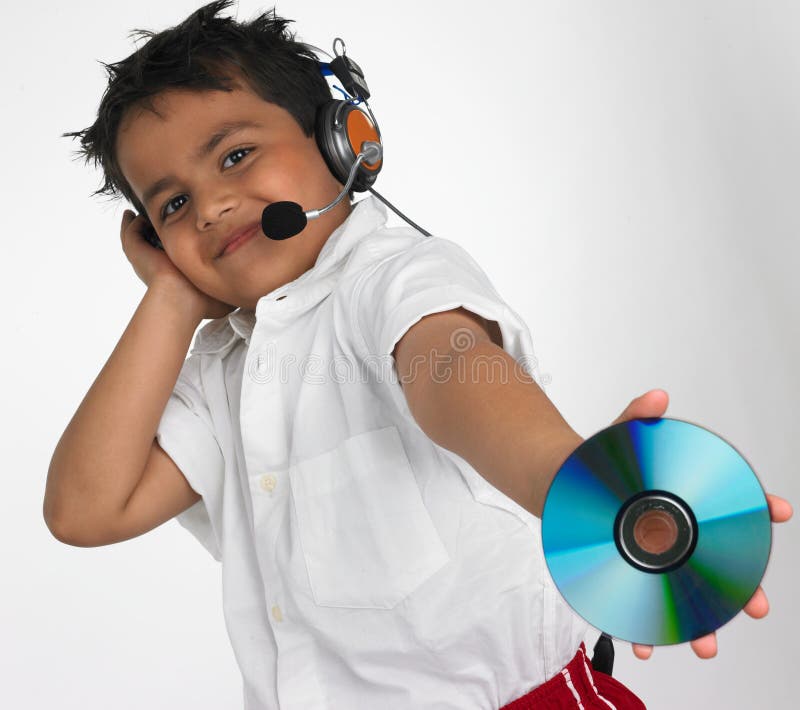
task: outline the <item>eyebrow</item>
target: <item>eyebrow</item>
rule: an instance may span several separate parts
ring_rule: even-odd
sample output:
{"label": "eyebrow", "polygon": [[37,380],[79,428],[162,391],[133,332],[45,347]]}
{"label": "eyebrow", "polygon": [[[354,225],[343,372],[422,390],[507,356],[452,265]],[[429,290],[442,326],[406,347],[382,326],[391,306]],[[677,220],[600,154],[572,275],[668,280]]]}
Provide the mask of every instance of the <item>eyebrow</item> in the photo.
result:
{"label": "eyebrow", "polygon": [[[210,154],[224,139],[236,132],[248,128],[260,128],[263,124],[248,120],[243,120],[220,124],[209,138],[193,155],[194,160],[198,161]],[[176,178],[172,175],[168,175],[159,179],[143,192],[142,203],[146,206],[158,194],[177,182]]]}

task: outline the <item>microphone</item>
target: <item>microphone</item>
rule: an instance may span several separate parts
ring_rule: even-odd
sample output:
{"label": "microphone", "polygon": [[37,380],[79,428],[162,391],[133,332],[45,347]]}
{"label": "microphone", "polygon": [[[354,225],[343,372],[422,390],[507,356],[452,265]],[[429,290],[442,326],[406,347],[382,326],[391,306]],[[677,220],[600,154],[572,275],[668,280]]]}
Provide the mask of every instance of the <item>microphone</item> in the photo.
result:
{"label": "microphone", "polygon": [[317,218],[335,207],[348,193],[355,179],[357,170],[363,162],[374,164],[382,158],[382,147],[379,143],[372,141],[364,141],[361,146],[361,150],[351,168],[346,182],[342,190],[334,200],[320,209],[304,211],[298,203],[290,201],[280,201],[269,204],[262,212],[261,226],[264,233],[268,238],[275,240],[282,240],[292,237],[299,233],[306,227],[308,220]]}

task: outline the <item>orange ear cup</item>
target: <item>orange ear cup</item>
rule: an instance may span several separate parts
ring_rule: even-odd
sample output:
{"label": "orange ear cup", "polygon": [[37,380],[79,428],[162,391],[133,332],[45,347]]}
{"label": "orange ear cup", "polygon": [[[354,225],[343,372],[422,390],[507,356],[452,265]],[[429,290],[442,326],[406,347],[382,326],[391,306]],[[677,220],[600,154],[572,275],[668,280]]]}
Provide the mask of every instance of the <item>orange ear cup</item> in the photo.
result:
{"label": "orange ear cup", "polygon": [[[366,141],[381,142],[376,129],[366,114],[359,110],[353,110],[348,113],[346,120],[346,129],[347,137],[355,156],[360,152],[362,143]],[[379,171],[383,160],[379,160],[376,164],[361,163],[365,169],[375,172]]]}

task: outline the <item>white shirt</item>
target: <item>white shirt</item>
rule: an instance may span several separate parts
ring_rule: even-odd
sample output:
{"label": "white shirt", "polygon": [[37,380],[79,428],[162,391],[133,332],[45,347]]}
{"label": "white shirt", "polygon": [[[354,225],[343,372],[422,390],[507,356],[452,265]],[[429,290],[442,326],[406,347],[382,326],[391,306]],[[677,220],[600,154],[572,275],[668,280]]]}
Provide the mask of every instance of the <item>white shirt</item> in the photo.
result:
{"label": "white shirt", "polygon": [[417,425],[408,408],[390,352],[404,333],[424,315],[462,307],[500,325],[504,348],[532,375],[536,365],[529,331],[518,315],[505,304],[475,261],[457,243],[437,237],[427,238],[409,228],[387,228],[385,207],[369,196],[326,241],[313,268],[258,300],[255,312],[240,309],[200,329],[158,426],[157,440],[203,499],[177,517],[222,564],[224,617],[244,684],[244,705],[247,710],[363,709],[402,710],[417,708],[494,710],[552,677],[573,657],[588,628],[560,598],[544,565],[539,520],[484,480],[464,459],[432,442]]}

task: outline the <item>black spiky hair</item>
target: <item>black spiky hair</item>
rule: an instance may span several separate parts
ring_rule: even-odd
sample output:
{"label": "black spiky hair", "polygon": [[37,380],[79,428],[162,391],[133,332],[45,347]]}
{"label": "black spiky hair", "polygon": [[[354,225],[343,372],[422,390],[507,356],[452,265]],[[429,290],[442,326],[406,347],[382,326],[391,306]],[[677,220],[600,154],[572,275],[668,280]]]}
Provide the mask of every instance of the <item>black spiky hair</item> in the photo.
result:
{"label": "black spiky hair", "polygon": [[249,22],[240,22],[230,17],[218,17],[219,13],[230,6],[234,0],[215,0],[198,9],[179,24],[157,33],[136,28],[129,36],[148,41],[126,58],[110,65],[100,61],[107,71],[108,84],[102,97],[94,124],[80,131],[64,133],[63,137],[79,138],[81,147],[76,154],[103,170],[103,185],[91,195],[127,198],[141,215],[146,213],[120,169],[115,148],[118,130],[125,112],[134,105],[155,112],[152,98],[165,89],[184,88],[199,91],[217,90],[232,91],[235,72],[242,74],[252,90],[264,100],[289,111],[307,136],[313,136],[316,109],[331,98],[328,84],[321,74],[315,54],[286,29],[292,21],[276,16],[274,8],[259,15]]}

